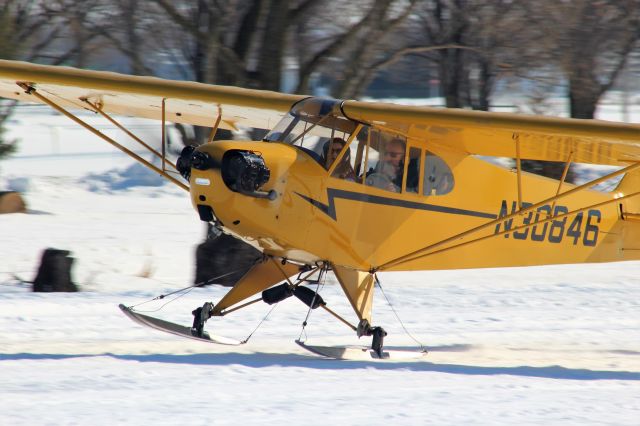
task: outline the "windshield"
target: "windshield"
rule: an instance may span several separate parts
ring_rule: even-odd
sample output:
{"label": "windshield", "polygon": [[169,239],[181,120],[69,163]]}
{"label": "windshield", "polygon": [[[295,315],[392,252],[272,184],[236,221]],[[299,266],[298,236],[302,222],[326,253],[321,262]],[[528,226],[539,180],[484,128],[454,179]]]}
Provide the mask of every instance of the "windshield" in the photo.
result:
{"label": "windshield", "polygon": [[323,146],[326,142],[335,138],[340,138],[346,141],[357,127],[358,123],[352,121],[343,116],[340,109],[341,101],[332,99],[314,98],[308,98],[295,104],[285,117],[265,136],[264,140],[272,142],[284,142],[300,148],[317,159],[322,154]]}

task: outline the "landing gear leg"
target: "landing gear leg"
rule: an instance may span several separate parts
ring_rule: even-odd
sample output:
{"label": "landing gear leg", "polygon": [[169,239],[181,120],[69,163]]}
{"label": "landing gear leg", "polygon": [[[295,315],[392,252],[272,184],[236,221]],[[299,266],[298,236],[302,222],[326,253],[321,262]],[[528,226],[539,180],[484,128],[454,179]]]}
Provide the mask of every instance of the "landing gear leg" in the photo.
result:
{"label": "landing gear leg", "polygon": [[377,354],[379,358],[383,358],[383,345],[384,337],[387,336],[387,332],[381,327],[374,327],[372,330],[373,337],[372,342],[372,350]]}
{"label": "landing gear leg", "polygon": [[378,326],[372,327],[366,319],[362,319],[358,325],[357,330],[358,337],[367,336],[372,336],[372,344],[371,349],[377,354],[379,358],[383,358],[383,351],[384,337],[387,336],[387,332],[383,328]]}
{"label": "landing gear leg", "polygon": [[192,336],[202,337],[205,322],[211,317],[214,305],[209,302],[205,302],[203,306],[196,309],[191,313],[194,317],[193,324],[191,330]]}

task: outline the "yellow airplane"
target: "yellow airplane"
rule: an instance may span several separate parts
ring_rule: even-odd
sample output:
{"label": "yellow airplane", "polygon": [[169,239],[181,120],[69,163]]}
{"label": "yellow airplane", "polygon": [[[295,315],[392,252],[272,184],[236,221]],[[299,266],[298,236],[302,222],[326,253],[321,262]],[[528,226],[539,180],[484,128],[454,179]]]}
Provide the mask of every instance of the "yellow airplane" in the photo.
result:
{"label": "yellow airplane", "polygon": [[[265,255],[218,303],[207,303],[194,311],[194,326],[180,328],[122,307],[133,319],[163,330],[224,343],[208,335],[202,328],[211,316],[222,316],[259,300],[274,304],[294,294],[311,308],[323,307],[362,336],[372,336],[371,357],[383,357],[384,328],[372,324],[372,304],[377,272],[640,260],[640,125],[610,122],[395,105],[299,96],[279,93],[0,60],[0,97],[47,104],[186,190],[200,219],[258,248]],[[212,127],[211,140],[202,146],[185,148],[174,166],[166,157],[164,141],[160,152],[122,129],[161,159],[161,167],[155,166],[74,115],[72,109],[90,110],[121,127],[112,114],[160,119],[163,142],[165,121]],[[354,325],[328,308],[320,295],[304,285],[329,271],[333,271],[357,317]],[[573,162],[618,166],[617,170],[578,187],[565,182],[566,173]],[[524,159],[565,162],[564,176],[558,181],[523,172],[519,163]],[[217,128],[237,130],[246,127],[270,130],[261,141],[212,141]],[[620,175],[625,175],[615,190],[603,193],[590,187]],[[486,161],[486,157],[511,157],[517,161],[513,170]],[[326,356],[349,357],[323,347],[306,347]]]}

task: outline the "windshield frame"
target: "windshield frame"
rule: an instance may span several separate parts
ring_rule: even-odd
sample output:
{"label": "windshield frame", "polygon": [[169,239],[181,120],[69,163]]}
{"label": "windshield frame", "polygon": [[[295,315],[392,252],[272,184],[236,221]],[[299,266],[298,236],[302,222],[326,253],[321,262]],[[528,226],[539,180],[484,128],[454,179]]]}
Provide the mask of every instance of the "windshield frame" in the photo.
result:
{"label": "windshield frame", "polygon": [[358,126],[358,122],[350,119],[343,114],[341,107],[343,101],[329,98],[310,97],[297,102],[292,107],[282,119],[264,136],[263,141],[268,142],[279,142],[300,147],[303,140],[307,136],[314,136],[320,138],[332,138],[336,132],[342,132],[348,139]]}

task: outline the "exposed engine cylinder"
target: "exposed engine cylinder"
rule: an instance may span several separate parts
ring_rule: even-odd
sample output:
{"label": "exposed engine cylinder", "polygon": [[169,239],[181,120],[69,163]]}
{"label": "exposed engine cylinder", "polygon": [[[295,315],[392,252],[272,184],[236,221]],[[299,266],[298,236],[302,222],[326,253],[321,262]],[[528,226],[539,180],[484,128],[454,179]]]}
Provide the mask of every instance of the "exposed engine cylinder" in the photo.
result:
{"label": "exposed engine cylinder", "polygon": [[214,166],[214,162],[210,155],[204,152],[196,151],[195,147],[191,146],[187,146],[182,151],[176,163],[176,168],[184,178],[189,181],[192,167],[198,170],[206,170]]}
{"label": "exposed engine cylinder", "polygon": [[259,190],[270,178],[270,170],[265,164],[264,159],[258,154],[248,151],[233,150],[225,153],[222,162],[222,178],[225,184],[233,191],[248,194],[253,194]]}
{"label": "exposed engine cylinder", "polygon": [[191,146],[186,146],[181,152],[179,157],[176,162],[176,168],[181,175],[189,182],[191,171],[191,154],[195,151],[195,147]]}
{"label": "exposed engine cylinder", "polygon": [[206,170],[213,167],[213,161],[210,155],[206,153],[198,151],[194,151],[191,157],[191,163],[192,167],[198,170]]}

